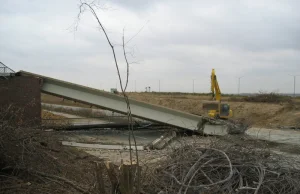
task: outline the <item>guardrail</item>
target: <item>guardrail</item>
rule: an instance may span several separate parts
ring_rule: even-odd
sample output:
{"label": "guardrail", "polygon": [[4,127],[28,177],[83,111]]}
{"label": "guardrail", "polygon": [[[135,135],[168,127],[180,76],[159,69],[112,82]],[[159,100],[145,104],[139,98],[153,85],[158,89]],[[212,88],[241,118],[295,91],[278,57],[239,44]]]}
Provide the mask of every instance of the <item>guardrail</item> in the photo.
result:
{"label": "guardrail", "polygon": [[14,75],[15,71],[10,68],[1,62],[0,63],[0,77],[7,79],[7,77],[9,77],[13,75]]}

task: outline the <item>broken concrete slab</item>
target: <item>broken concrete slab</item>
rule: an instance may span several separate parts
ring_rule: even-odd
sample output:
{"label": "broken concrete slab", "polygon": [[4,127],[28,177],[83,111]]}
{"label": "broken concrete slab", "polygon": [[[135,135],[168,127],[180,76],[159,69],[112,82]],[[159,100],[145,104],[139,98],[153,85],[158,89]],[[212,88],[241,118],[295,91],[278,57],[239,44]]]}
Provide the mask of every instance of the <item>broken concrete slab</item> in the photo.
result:
{"label": "broken concrete slab", "polygon": [[[102,149],[119,150],[128,150],[130,149],[129,145],[110,145],[96,144],[80,143],[74,142],[62,141],[62,145],[77,147],[86,148],[95,148]],[[131,147],[132,150],[144,150],[144,146],[136,146],[136,148],[133,144]]]}
{"label": "broken concrete slab", "polygon": [[228,134],[228,127],[225,125],[216,125],[206,124],[203,131],[204,134],[209,135],[224,136]]}
{"label": "broken concrete slab", "polygon": [[156,139],[151,143],[150,147],[152,147],[154,149],[162,149],[171,141],[176,137],[176,133],[175,131],[171,131],[171,132],[166,133],[160,137]]}
{"label": "broken concrete slab", "polygon": [[285,143],[289,144],[300,145],[300,135],[299,131],[288,129],[283,130],[277,129],[273,129],[261,128],[251,127],[253,128],[249,128],[246,132],[246,134],[253,137],[253,138],[270,141],[280,143]]}

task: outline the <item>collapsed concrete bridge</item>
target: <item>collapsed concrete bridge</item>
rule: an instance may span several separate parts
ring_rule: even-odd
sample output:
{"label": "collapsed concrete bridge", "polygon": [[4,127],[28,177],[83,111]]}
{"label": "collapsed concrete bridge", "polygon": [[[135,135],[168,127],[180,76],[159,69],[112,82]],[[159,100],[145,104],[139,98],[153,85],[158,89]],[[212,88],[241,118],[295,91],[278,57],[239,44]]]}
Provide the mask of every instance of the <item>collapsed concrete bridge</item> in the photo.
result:
{"label": "collapsed concrete bridge", "polygon": [[[123,97],[115,94],[103,91],[80,85],[56,79],[45,76],[32,73],[24,71],[20,71],[15,74],[15,76],[28,77],[34,77],[39,79],[41,84],[41,92],[87,104],[104,109],[110,110],[116,112],[126,114],[127,112],[127,105]],[[173,126],[178,128],[190,130],[195,131],[199,131],[199,125],[202,121],[202,117],[200,116],[171,109],[160,106],[154,105],[139,101],[131,99],[129,99],[132,115],[135,117],[140,118],[151,121]],[[204,133],[208,134],[223,135],[227,133],[225,127],[221,125],[212,125],[206,124],[204,127]]]}

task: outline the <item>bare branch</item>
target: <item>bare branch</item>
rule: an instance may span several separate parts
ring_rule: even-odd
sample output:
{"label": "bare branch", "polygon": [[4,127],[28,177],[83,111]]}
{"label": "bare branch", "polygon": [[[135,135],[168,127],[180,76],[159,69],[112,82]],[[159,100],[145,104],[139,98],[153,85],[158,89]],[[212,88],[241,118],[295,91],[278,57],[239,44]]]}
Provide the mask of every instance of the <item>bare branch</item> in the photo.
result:
{"label": "bare branch", "polygon": [[149,19],[140,29],[137,33],[130,38],[125,44],[126,45],[127,44],[137,36],[149,22]]}
{"label": "bare branch", "polygon": [[[129,133],[128,140],[129,140],[130,156],[131,166],[133,162],[132,156],[131,139],[131,135],[132,135],[135,147],[137,146],[136,143],[135,137],[133,131],[133,119],[132,119],[130,103],[127,95],[126,94],[126,89],[128,84],[129,70],[129,64],[127,60],[125,49],[124,39],[124,31],[123,34],[123,51],[124,55],[127,65],[127,76],[125,88],[123,86],[117,59],[115,51],[114,46],[110,40],[106,31],[100,20],[97,15],[93,7],[96,6],[93,4],[95,3],[91,4],[81,1],[81,3],[79,7],[78,22],[80,19],[80,15],[85,11],[85,7],[89,8],[89,9],[97,21],[105,36],[108,43],[111,48],[113,55],[114,60],[117,71],[118,76],[120,85],[124,99],[126,103],[127,107],[128,125],[128,130],[132,133]],[[138,186],[137,193],[139,193],[140,189],[140,168],[137,168],[137,174],[138,172],[137,178]],[[136,156],[137,164],[139,167],[139,161],[137,149],[135,149],[136,151]]]}
{"label": "bare branch", "polygon": [[129,65],[126,54],[125,50],[124,35],[125,28],[123,28],[123,34],[122,39],[123,45],[122,43],[123,48],[123,52],[124,56],[127,66],[127,71],[126,82],[125,86],[124,91],[126,91],[128,85],[129,71]]}

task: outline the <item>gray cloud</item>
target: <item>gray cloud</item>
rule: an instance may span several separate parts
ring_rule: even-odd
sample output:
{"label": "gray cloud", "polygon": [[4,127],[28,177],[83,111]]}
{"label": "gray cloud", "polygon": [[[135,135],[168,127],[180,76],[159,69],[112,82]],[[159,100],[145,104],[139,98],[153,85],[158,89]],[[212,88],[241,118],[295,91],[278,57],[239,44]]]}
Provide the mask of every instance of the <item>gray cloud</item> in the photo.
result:
{"label": "gray cloud", "polygon": [[[300,5],[300,1],[250,0],[237,1],[233,0],[223,1],[218,0],[206,1],[141,1],[135,0],[125,1],[113,0],[101,2],[102,6],[109,8],[98,12],[116,47],[124,80],[126,70],[120,46],[122,33],[124,27],[127,40],[134,35],[144,26],[143,30],[127,45],[127,50],[134,53],[134,57],[129,55],[130,61],[138,61],[131,65],[130,83],[129,89],[134,91],[134,81],[136,80],[138,90],[143,90],[145,86],[150,86],[156,91],[158,87],[158,80],[161,80],[161,89],[167,91],[175,91],[192,92],[192,80],[195,79],[195,87],[197,92],[209,92],[209,76],[212,68],[216,68],[220,83],[223,92],[232,93],[237,92],[237,76],[246,75],[242,80],[241,92],[256,92],[260,90],[287,92],[292,91],[292,81],[288,74],[293,73],[300,74],[300,50],[299,46],[300,38],[300,14],[297,9]],[[70,28],[75,20],[78,12],[78,1],[69,0],[63,1],[56,0],[46,1],[22,1],[12,0],[1,3],[0,12],[0,60],[16,70],[22,69],[93,87],[108,89],[116,86],[117,78],[112,56],[106,41],[94,18],[87,12],[82,16],[78,30],[74,33],[70,32]]]}

